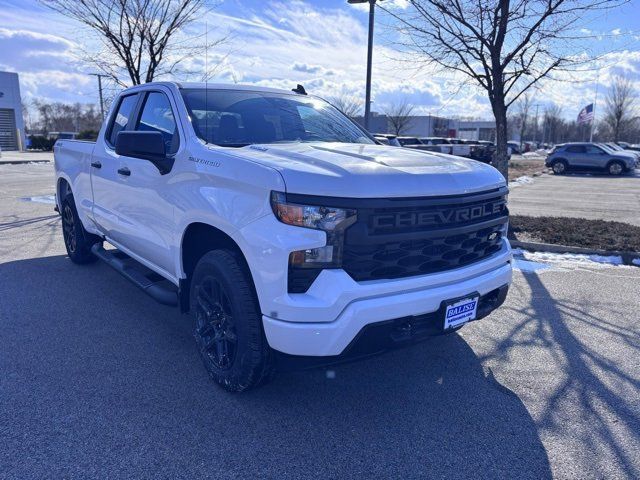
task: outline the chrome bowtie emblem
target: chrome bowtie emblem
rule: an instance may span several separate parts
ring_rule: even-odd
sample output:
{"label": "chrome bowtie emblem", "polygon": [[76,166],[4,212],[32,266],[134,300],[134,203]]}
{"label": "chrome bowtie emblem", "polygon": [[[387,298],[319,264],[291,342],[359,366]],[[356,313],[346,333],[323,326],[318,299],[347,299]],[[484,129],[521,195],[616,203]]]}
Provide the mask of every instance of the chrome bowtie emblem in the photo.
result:
{"label": "chrome bowtie emblem", "polygon": [[495,240],[498,236],[499,235],[498,232],[493,232],[488,236],[488,240],[493,241],[491,240]]}

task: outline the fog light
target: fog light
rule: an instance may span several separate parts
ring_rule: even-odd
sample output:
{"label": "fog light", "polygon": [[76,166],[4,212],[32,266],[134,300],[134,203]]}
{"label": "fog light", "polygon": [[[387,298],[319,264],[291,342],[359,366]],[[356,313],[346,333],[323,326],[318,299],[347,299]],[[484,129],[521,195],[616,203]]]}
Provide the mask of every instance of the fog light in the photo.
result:
{"label": "fog light", "polygon": [[318,266],[318,264],[332,264],[334,259],[334,245],[328,245],[326,246],[320,247],[298,251],[295,251],[290,254],[290,264],[297,266]]}

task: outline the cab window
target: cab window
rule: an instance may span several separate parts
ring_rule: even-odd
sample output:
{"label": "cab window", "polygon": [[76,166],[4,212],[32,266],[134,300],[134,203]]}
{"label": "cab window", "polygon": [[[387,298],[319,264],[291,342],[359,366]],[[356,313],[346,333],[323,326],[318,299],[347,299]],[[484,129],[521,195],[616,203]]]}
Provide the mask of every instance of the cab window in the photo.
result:
{"label": "cab window", "polygon": [[177,126],[168,97],[163,92],[150,92],[146,97],[140,117],[135,128],[136,131],[149,131],[161,133],[164,140],[166,152],[169,155],[175,154],[179,146],[179,140],[177,130]]}
{"label": "cab window", "polygon": [[112,147],[115,146],[117,136],[119,132],[126,129],[133,111],[138,101],[138,94],[134,94],[123,97],[121,100],[111,121],[106,138],[107,141]]}

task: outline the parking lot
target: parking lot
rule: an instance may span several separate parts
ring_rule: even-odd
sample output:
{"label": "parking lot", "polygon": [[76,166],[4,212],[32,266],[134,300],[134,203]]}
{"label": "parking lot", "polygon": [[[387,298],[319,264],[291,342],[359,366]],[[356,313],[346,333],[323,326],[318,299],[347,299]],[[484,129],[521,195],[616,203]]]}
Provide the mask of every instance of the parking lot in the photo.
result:
{"label": "parking lot", "polygon": [[548,174],[533,178],[533,182],[523,187],[510,188],[510,212],[518,215],[571,217],[607,220],[614,220],[640,226],[640,169],[634,173],[616,177],[604,174],[581,174],[575,173],[559,176]]}
{"label": "parking lot", "polygon": [[[0,478],[120,477],[319,478],[379,477],[384,478],[640,478],[640,268],[581,262],[543,262],[517,272],[506,305],[491,316],[450,335],[364,361],[326,369],[283,374],[263,388],[240,395],[230,395],[210,382],[196,350],[188,318],[154,302],[102,263],[79,268],[65,257],[59,221],[52,204],[53,166],[45,165],[0,165],[0,425]],[[598,209],[580,202],[572,192],[590,193],[601,207],[621,213],[617,220],[638,222],[639,178],[545,176],[511,191],[511,210],[520,214],[592,213]]]}

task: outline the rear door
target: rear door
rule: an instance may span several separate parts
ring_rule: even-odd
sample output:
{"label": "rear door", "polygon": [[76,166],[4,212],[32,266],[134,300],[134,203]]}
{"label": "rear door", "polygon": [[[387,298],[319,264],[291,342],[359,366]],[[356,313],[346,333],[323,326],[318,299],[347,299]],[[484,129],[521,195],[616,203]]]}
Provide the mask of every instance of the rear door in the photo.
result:
{"label": "rear door", "polygon": [[585,145],[570,145],[566,147],[563,157],[567,157],[566,158],[570,166],[577,167],[584,167],[588,165],[588,162]]}
{"label": "rear door", "polygon": [[91,182],[93,197],[93,216],[97,226],[103,234],[112,239],[117,237],[119,218],[116,208],[118,203],[118,198],[121,194],[119,189],[120,179],[118,172],[120,161],[115,152],[115,143],[118,133],[132,128],[134,114],[140,100],[140,94],[134,93],[119,98],[118,103],[110,119],[103,138],[98,140],[91,162]]}

